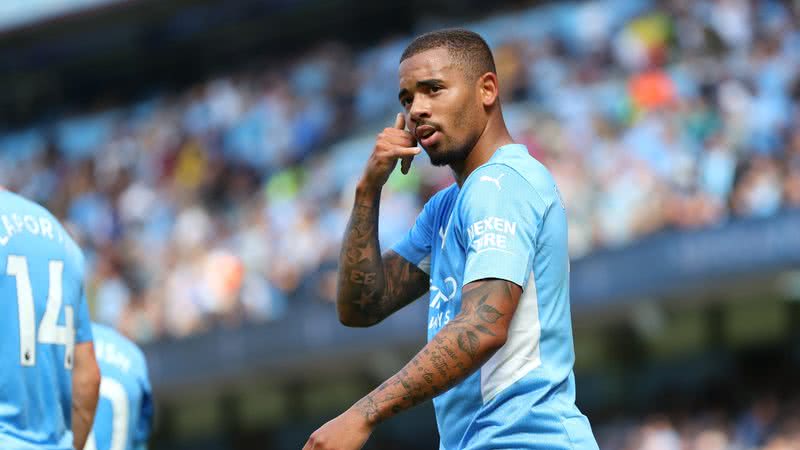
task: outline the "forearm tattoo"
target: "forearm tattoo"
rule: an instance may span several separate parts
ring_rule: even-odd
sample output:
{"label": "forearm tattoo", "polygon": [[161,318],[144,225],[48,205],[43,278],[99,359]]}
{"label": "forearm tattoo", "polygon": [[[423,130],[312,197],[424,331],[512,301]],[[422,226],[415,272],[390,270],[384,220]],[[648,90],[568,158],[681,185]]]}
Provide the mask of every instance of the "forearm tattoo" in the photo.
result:
{"label": "forearm tattoo", "polygon": [[370,325],[378,322],[415,299],[428,290],[429,279],[425,273],[395,253],[390,251],[382,258],[378,237],[379,195],[372,198],[356,195],[356,202],[346,231],[340,258],[340,264],[337,294],[337,306],[340,315],[347,323],[359,325]]}
{"label": "forearm tattoo", "polygon": [[502,344],[507,329],[516,307],[520,292],[512,294],[513,283],[503,280],[484,280],[462,294],[462,308],[458,315],[449,323],[399,372],[353,406],[371,423],[378,423],[402,411],[441,394],[466,378],[481,366]]}

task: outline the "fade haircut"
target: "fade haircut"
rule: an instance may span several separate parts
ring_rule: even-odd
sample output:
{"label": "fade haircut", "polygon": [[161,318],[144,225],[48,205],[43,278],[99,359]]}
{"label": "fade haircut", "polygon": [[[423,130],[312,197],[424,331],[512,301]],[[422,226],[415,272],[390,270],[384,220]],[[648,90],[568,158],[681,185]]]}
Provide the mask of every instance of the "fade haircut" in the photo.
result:
{"label": "fade haircut", "polygon": [[456,64],[462,68],[468,79],[474,79],[488,72],[496,73],[495,63],[490,48],[484,39],[477,33],[461,28],[449,28],[430,32],[420,35],[411,42],[404,51],[400,59],[401,64],[404,60],[423,52],[439,48],[446,48]]}

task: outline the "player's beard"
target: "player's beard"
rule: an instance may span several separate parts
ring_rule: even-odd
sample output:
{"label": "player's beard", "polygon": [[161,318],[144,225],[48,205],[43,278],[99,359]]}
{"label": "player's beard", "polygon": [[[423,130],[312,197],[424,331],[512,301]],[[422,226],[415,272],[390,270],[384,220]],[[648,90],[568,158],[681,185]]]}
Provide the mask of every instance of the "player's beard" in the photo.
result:
{"label": "player's beard", "polygon": [[[477,133],[469,136],[461,142],[456,143],[449,140],[447,135],[442,136],[437,149],[425,149],[427,152],[432,164],[436,166],[442,166],[463,163],[469,155],[478,141],[481,134]],[[460,116],[459,120],[466,120]],[[476,129],[474,126],[469,129]]]}
{"label": "player's beard", "polygon": [[[462,130],[472,130],[461,142],[453,142],[449,139],[447,134],[443,135],[438,144],[438,149],[425,149],[431,161],[434,166],[442,166],[463,163],[467,158],[477,143],[481,135],[479,123],[474,115],[470,113],[470,102],[467,102],[455,109],[457,113],[453,120],[452,124],[459,124],[463,127]],[[443,132],[442,127],[437,127],[437,131]],[[453,130],[453,128],[444,127],[445,130]]]}
{"label": "player's beard", "polygon": [[467,145],[465,146],[460,146],[455,148],[430,151],[431,150],[426,149],[431,162],[435,166],[443,166],[464,161],[468,156],[472,149],[473,145]]}

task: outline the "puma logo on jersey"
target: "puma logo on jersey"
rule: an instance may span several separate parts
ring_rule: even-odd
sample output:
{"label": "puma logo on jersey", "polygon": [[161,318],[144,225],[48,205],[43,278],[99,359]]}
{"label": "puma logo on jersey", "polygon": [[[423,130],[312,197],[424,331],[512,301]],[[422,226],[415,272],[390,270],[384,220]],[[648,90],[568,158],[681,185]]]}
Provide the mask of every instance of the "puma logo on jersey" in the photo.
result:
{"label": "puma logo on jersey", "polygon": [[497,178],[493,178],[487,175],[482,175],[479,180],[479,181],[486,182],[490,182],[495,184],[498,189],[499,190],[503,190],[501,186],[500,181],[505,174],[506,173],[502,173]]}

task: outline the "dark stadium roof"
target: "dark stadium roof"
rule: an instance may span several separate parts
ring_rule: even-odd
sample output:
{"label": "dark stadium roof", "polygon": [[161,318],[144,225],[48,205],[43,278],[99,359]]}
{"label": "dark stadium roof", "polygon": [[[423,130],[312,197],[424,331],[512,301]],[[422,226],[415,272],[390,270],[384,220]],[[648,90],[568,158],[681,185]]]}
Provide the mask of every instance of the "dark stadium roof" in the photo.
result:
{"label": "dark stadium roof", "polygon": [[[328,39],[344,41],[357,46],[365,45],[392,33],[411,31],[412,24],[421,14],[433,16],[456,10],[463,16],[479,14],[480,1],[437,0],[402,2],[359,2],[355,0],[244,0],[230,1],[208,0],[126,0],[62,15],[0,32],[0,81],[4,88],[0,92],[0,121],[6,126],[25,123],[46,113],[56,113],[76,106],[86,108],[100,103],[119,102],[152,89],[175,87],[196,81],[220,71],[249,65],[269,55],[280,55],[308,48],[316,42]],[[505,0],[500,3],[521,3]]]}

